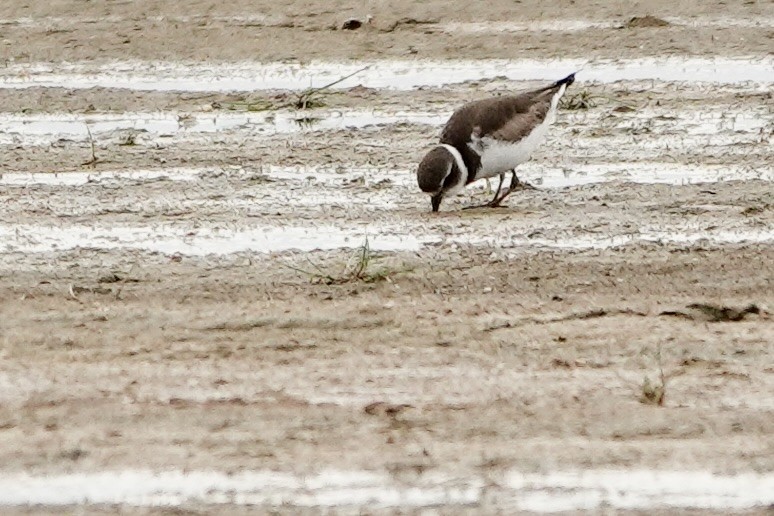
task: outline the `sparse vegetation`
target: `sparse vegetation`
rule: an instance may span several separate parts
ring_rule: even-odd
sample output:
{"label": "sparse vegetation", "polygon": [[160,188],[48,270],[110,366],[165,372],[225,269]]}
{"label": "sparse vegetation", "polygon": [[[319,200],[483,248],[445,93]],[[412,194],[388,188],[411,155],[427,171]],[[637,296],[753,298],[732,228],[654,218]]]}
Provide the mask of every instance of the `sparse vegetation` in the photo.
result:
{"label": "sparse vegetation", "polygon": [[371,66],[366,66],[347,75],[341,77],[323,86],[315,88],[308,88],[297,94],[281,100],[274,101],[266,99],[261,99],[249,102],[236,102],[228,104],[227,108],[231,110],[237,110],[242,109],[248,111],[269,111],[283,109],[295,109],[302,110],[320,108],[327,106],[324,98],[325,92],[332,87],[368,69]]}
{"label": "sparse vegetation", "polygon": [[656,359],[659,371],[657,380],[653,381],[646,375],[643,380],[641,391],[640,402],[646,404],[650,404],[663,406],[666,394],[667,382],[663,367],[662,354],[662,349],[660,344],[656,352]]}
{"label": "sparse vegetation", "polygon": [[663,19],[650,15],[646,15],[644,16],[636,16],[631,18],[626,22],[625,27],[630,29],[635,28],[644,28],[663,27],[670,26],[671,23]]}
{"label": "sparse vegetation", "polygon": [[331,272],[326,270],[308,258],[307,259],[314,270],[309,270],[288,264],[284,264],[289,268],[310,277],[312,282],[328,285],[344,284],[353,282],[374,283],[386,280],[392,275],[399,272],[405,272],[405,270],[400,271],[383,267],[376,266],[374,262],[374,256],[370,248],[367,236],[364,243],[358,247],[339,273]]}
{"label": "sparse vegetation", "polygon": [[81,164],[84,166],[90,166],[92,167],[97,164],[99,160],[96,155],[94,139],[88,124],[86,124],[86,130],[88,135],[90,146],[91,155],[91,159]]}
{"label": "sparse vegetation", "polygon": [[563,97],[560,102],[560,108],[566,110],[586,110],[593,107],[596,107],[596,103],[589,90],[585,89],[575,94]]}
{"label": "sparse vegetation", "polygon": [[761,214],[768,210],[774,209],[774,204],[765,203],[755,206],[750,206],[744,209],[741,213],[746,216],[755,215]]}
{"label": "sparse vegetation", "polygon": [[305,117],[301,117],[294,120],[299,127],[303,129],[308,129],[312,128],[320,122],[322,118],[316,117],[307,116]]}
{"label": "sparse vegetation", "polygon": [[136,146],[137,142],[136,140],[138,136],[136,132],[131,132],[122,136],[119,141],[118,146]]}
{"label": "sparse vegetation", "polygon": [[593,94],[587,89],[582,89],[576,93],[563,96],[559,104],[560,109],[572,111],[585,110],[597,107],[601,101],[618,104],[612,111],[617,112],[627,112],[634,111],[635,107],[624,103],[619,99],[605,95]]}
{"label": "sparse vegetation", "polygon": [[761,309],[757,305],[753,303],[741,308],[722,306],[710,303],[693,303],[686,306],[686,310],[671,310],[663,311],[658,315],[679,317],[687,319],[711,322],[736,322],[744,320],[749,315],[757,315],[761,313]]}

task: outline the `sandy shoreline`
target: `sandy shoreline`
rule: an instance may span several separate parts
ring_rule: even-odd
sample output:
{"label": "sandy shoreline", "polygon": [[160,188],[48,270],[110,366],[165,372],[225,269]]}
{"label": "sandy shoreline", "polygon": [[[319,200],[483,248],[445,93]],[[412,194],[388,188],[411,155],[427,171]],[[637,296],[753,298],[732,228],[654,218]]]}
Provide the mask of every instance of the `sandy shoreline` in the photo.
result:
{"label": "sandy shoreline", "polygon": [[[774,206],[770,51],[774,14],[767,2],[563,2],[552,8],[537,0],[461,5],[450,11],[446,2],[299,3],[187,0],[185,12],[168,2],[87,3],[65,0],[51,4],[9,1],[0,23],[0,348],[0,506],[8,513],[58,512],[161,514],[185,512],[240,513],[261,509],[298,514],[442,510],[446,513],[614,510],[624,513],[764,514],[772,503],[774,288]],[[539,189],[514,194],[502,210],[460,210],[490,195],[482,181],[432,214],[428,199],[415,188],[414,168],[450,113],[462,102],[542,83],[588,61],[544,146],[519,173]],[[325,84],[367,64],[372,68],[314,96],[313,110],[294,106],[304,88]],[[350,17],[374,19],[356,31],[331,30]],[[62,486],[44,499],[41,484]]]}

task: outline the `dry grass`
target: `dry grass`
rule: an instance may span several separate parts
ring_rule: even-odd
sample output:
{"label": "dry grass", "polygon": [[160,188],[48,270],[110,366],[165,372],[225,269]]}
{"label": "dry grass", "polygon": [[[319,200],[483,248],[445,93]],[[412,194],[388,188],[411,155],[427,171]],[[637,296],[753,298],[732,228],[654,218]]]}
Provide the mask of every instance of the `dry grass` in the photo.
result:
{"label": "dry grass", "polygon": [[334,86],[368,69],[371,66],[366,66],[346,75],[341,77],[323,86],[314,88],[308,88],[297,94],[293,95],[288,99],[284,99],[280,101],[275,101],[264,99],[248,102],[236,102],[228,104],[227,108],[231,110],[242,110],[254,112],[263,111],[270,111],[284,109],[290,109],[305,110],[326,107],[325,95],[327,91]]}
{"label": "dry grass", "polygon": [[305,269],[285,263],[285,266],[310,277],[312,282],[328,285],[338,285],[355,282],[372,283],[388,280],[393,275],[399,272],[407,272],[407,269],[395,270],[375,264],[375,258],[371,250],[368,238],[366,237],[363,244],[356,249],[350,259],[345,263],[340,272],[332,272],[323,268],[307,257],[307,260],[314,270]]}
{"label": "dry grass", "polygon": [[586,110],[596,106],[593,95],[587,90],[583,90],[576,94],[563,97],[560,102],[560,108],[566,110]]}
{"label": "dry grass", "polygon": [[657,380],[654,382],[646,375],[643,381],[640,399],[641,403],[663,406],[665,399],[667,387],[667,379],[664,373],[662,355],[662,348],[659,344],[655,356],[659,371]]}
{"label": "dry grass", "polygon": [[87,161],[82,163],[83,166],[90,166],[92,167],[97,164],[100,160],[97,158],[96,153],[94,139],[88,124],[86,124],[86,128],[89,139],[91,155],[91,159]]}

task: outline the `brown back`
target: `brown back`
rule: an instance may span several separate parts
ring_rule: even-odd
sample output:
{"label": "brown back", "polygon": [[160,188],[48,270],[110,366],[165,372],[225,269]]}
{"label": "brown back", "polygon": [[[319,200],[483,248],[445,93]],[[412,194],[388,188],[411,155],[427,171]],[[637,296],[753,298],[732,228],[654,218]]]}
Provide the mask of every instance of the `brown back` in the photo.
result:
{"label": "brown back", "polygon": [[479,137],[489,136],[516,141],[528,135],[534,126],[541,123],[545,119],[551,104],[551,99],[559,87],[529,92],[516,96],[506,96],[490,98],[472,102],[463,106],[456,111],[447,123],[441,135],[441,143],[459,146],[470,141],[471,135],[475,134]]}
{"label": "brown back", "polygon": [[466,145],[471,141],[472,134],[478,137],[490,136],[499,139],[517,141],[527,136],[535,126],[541,123],[546,117],[550,108],[552,98],[561,85],[556,85],[516,95],[495,97],[472,102],[461,107],[453,113],[442,132],[440,143],[452,145],[459,149],[469,169],[468,184],[476,179],[476,173],[480,166],[480,157]]}

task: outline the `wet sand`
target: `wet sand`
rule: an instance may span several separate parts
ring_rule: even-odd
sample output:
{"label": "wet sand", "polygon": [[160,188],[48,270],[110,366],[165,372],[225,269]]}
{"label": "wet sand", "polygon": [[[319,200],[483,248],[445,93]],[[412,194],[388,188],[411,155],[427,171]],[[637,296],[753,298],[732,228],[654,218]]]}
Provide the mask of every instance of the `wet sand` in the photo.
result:
{"label": "wet sand", "polygon": [[[771,159],[773,71],[768,49],[774,16],[768,3],[647,3],[572,2],[559,14],[537,2],[496,2],[449,11],[439,2],[394,2],[334,9],[323,3],[292,4],[287,10],[259,3],[189,1],[185,14],[150,0],[110,6],[63,1],[47,7],[16,2],[3,14],[0,80],[0,486],[3,511],[55,512],[85,499],[88,513],[242,512],[257,509],[291,513],[393,513],[435,508],[447,513],[580,511],[607,508],[633,513],[764,513],[774,502],[774,373],[773,364],[774,172]],[[502,209],[461,210],[489,198],[487,182],[478,182],[431,214],[429,199],[415,188],[414,168],[451,112],[464,101],[539,84],[582,67],[544,146],[518,174],[538,189],[514,193]],[[313,96],[312,110],[293,107],[307,86],[320,86],[369,64],[371,68]],[[372,24],[355,31],[330,30],[348,18],[373,14]],[[631,16],[658,15],[667,26],[627,27]]]}

